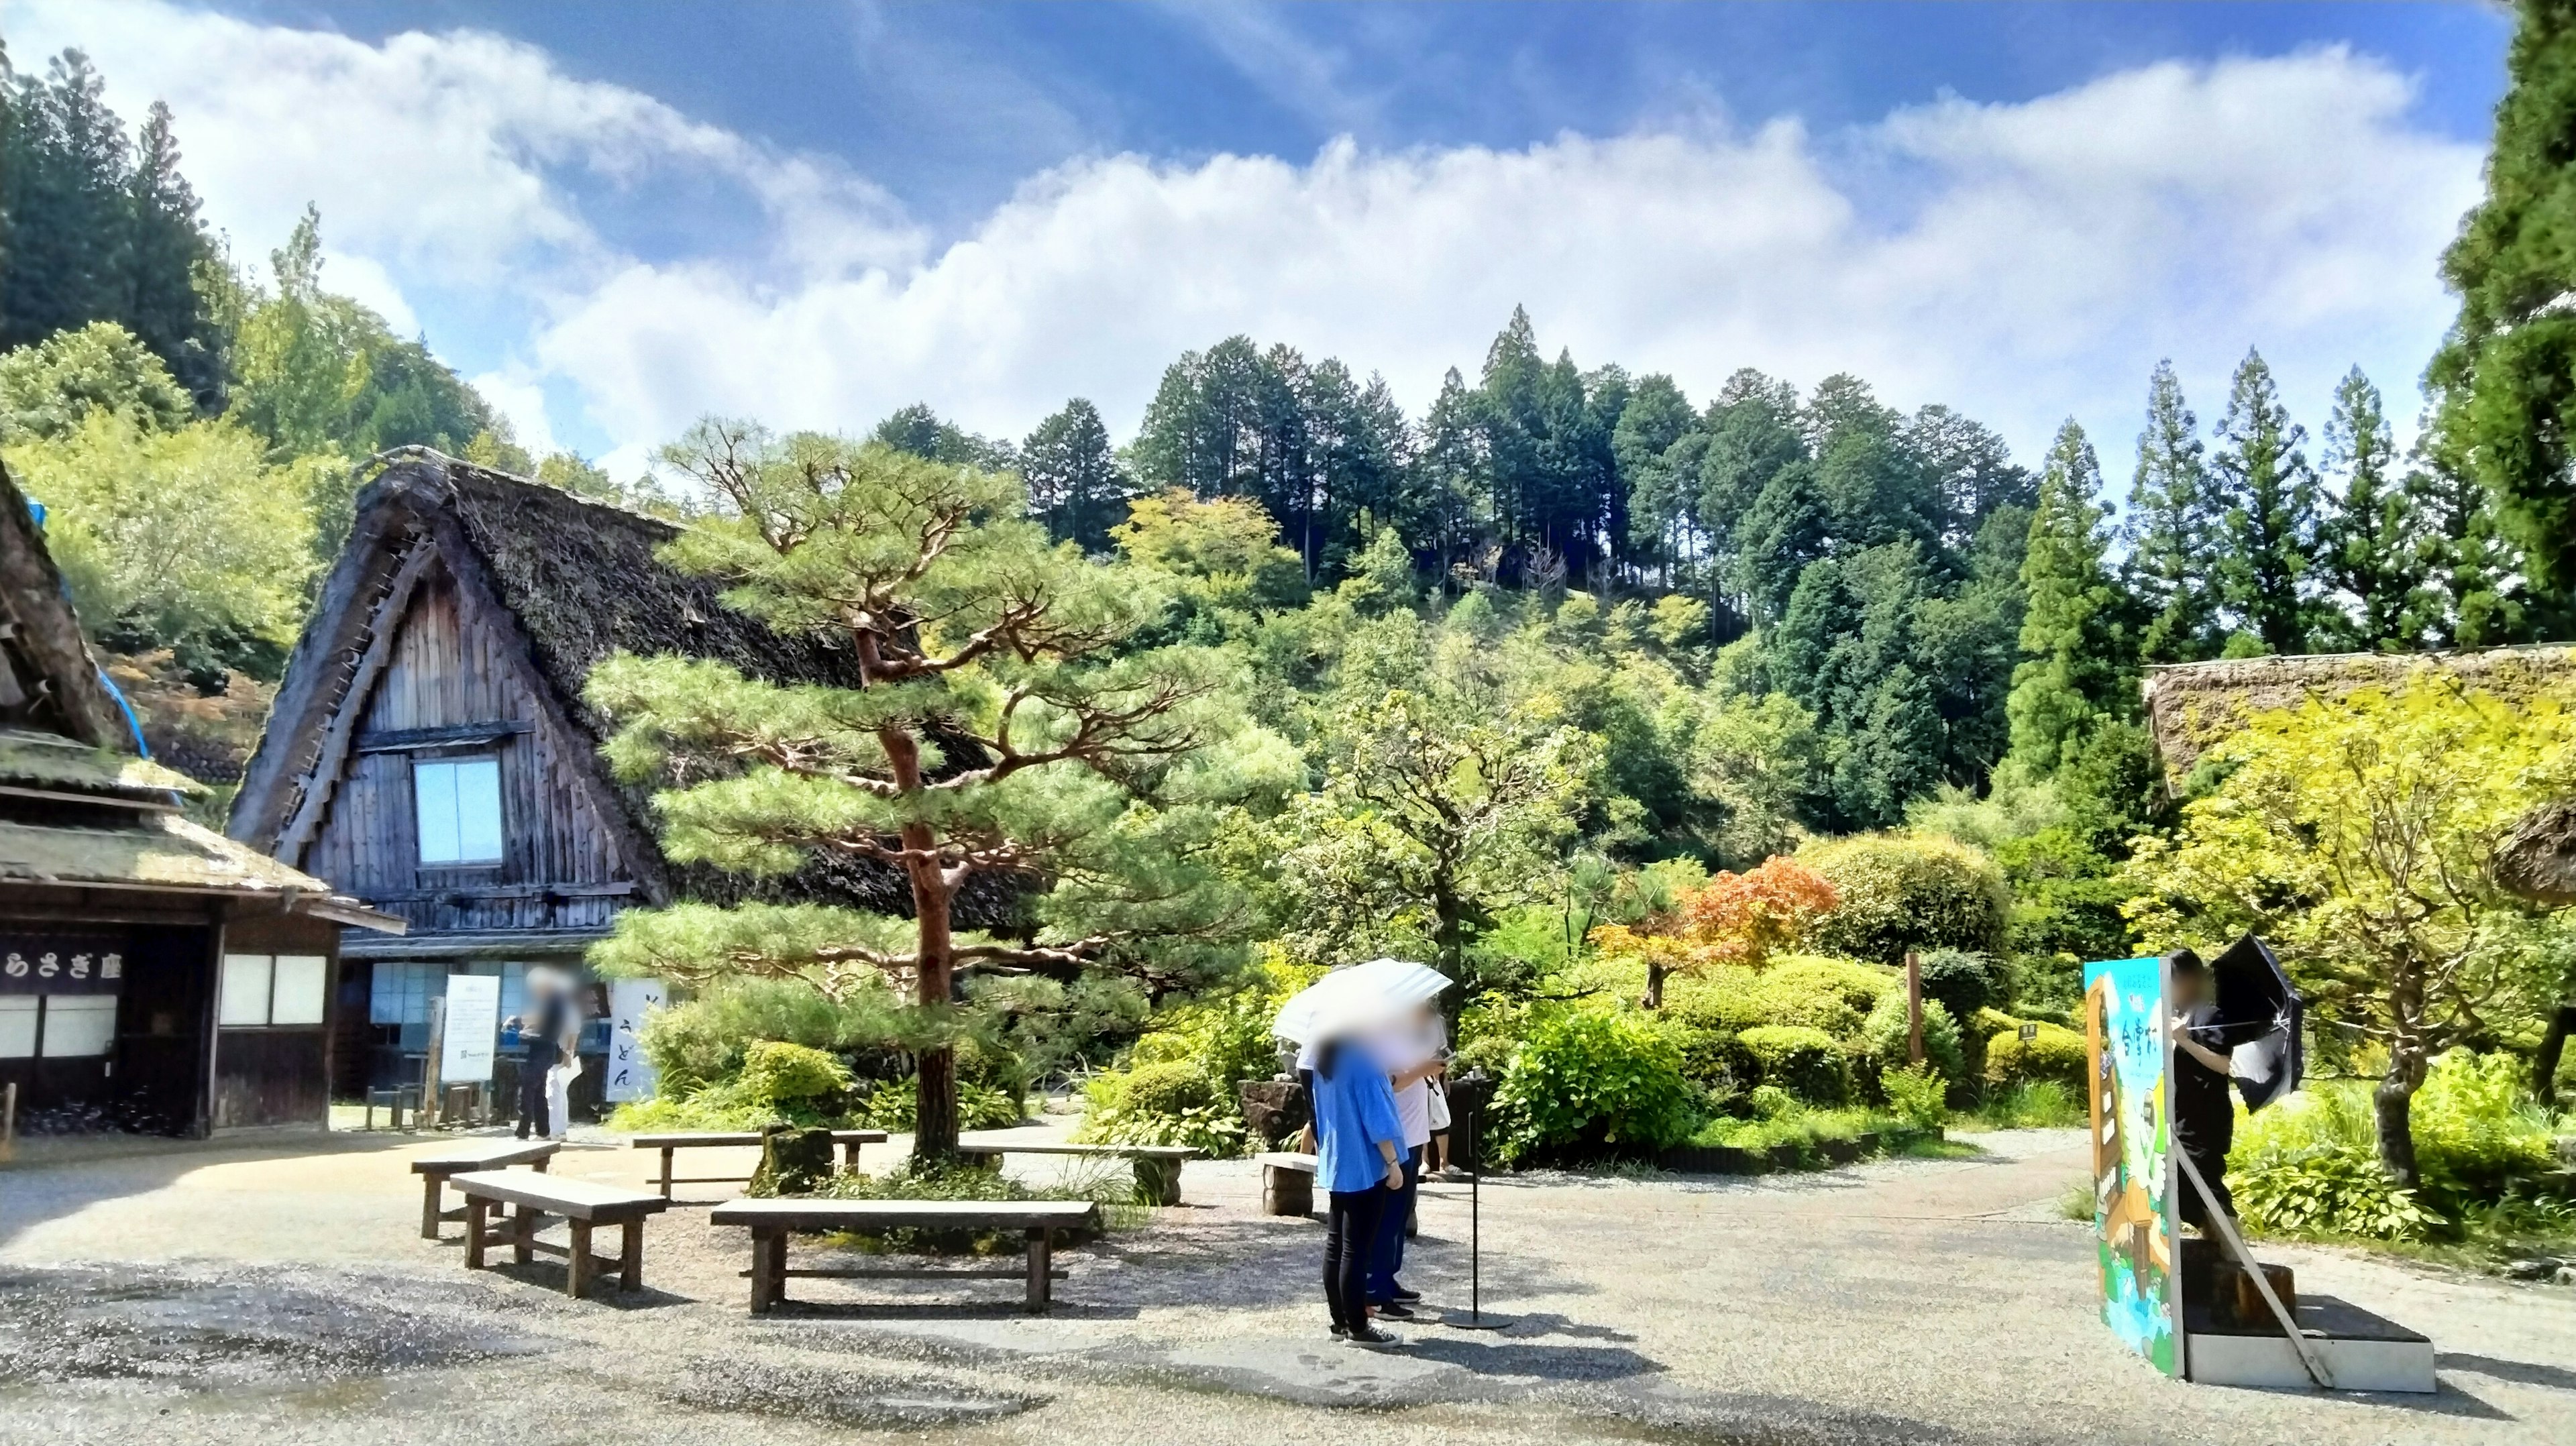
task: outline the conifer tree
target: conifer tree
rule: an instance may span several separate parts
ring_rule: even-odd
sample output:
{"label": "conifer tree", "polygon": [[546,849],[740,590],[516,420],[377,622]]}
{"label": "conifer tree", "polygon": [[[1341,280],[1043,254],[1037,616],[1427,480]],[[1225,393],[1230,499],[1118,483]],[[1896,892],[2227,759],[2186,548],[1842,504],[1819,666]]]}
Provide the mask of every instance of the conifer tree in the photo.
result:
{"label": "conifer tree", "polygon": [[2443,261],[2444,278],[2461,297],[2461,313],[2426,378],[2438,401],[2437,425],[2455,452],[2496,495],[2502,522],[2528,554],[2534,578],[2559,596],[2576,592],[2576,383],[2576,314],[2564,300],[2576,287],[2576,253],[2565,240],[2576,223],[2576,4],[2566,0],[2521,0],[2520,22],[2508,56],[2509,88],[2499,106],[2486,172],[2487,198],[2469,214]]}
{"label": "conifer tree", "polygon": [[1122,519],[1131,484],[1119,464],[1100,414],[1089,399],[1076,398],[1037,426],[1021,446],[1019,461],[1033,513],[1045,521],[1053,538],[1074,541],[1088,553],[1108,549],[1110,528]]}
{"label": "conifer tree", "polygon": [[2147,422],[2139,438],[2137,467],[2130,494],[2124,532],[2129,549],[2123,570],[2145,620],[2138,647],[2142,661],[2156,663],[2199,661],[2216,654],[2214,555],[2217,529],[2203,447],[2170,360],[2159,362],[2151,376]]}
{"label": "conifer tree", "polygon": [[2222,444],[2211,462],[2225,545],[2217,561],[2220,599],[2237,631],[2230,650],[2255,646],[2274,655],[2308,652],[2314,612],[2314,559],[2319,523],[2314,476],[2301,449],[2306,432],[2291,420],[2267,366],[2257,352],[2250,351],[2236,372],[2227,409],[2216,433]]}
{"label": "conifer tree", "polygon": [[2342,640],[2360,649],[2405,650],[2419,645],[2425,571],[2431,559],[2421,511],[2410,480],[2396,475],[2394,446],[2378,390],[2356,366],[2339,384],[2324,435],[2326,469],[2342,474],[2341,490],[2333,496],[2324,527],[2322,559],[2327,577],[2346,599],[2351,612],[2337,621]]}
{"label": "conifer tree", "polygon": [[2026,659],[2015,669],[2008,704],[2012,761],[2033,777],[2048,776],[2081,751],[2098,721],[2126,713],[2128,643],[2120,614],[2122,601],[2105,563],[2109,542],[2103,524],[2111,509],[2094,501],[2100,490],[2099,460],[2080,426],[2070,418],[2060,429],[2044,465],[2020,575],[2028,597],[2019,643]]}
{"label": "conifer tree", "polygon": [[128,186],[132,215],[132,289],[127,327],[164,360],[207,412],[220,409],[224,392],[226,343],[200,282],[201,269],[219,264],[219,257],[199,217],[199,200],[178,167],[180,157],[168,106],[156,100],[138,137],[136,166]]}
{"label": "conifer tree", "polygon": [[[773,685],[712,659],[615,657],[595,671],[590,701],[619,726],[607,753],[622,777],[668,784],[657,797],[669,857],[762,876],[791,871],[814,853],[898,868],[910,883],[911,917],[818,905],[679,906],[627,913],[594,957],[604,969],[698,980],[715,971],[798,977],[832,992],[867,970],[911,984],[919,1007],[917,1157],[935,1161],[953,1153],[958,1125],[953,1050],[940,1030],[960,971],[1065,973],[1111,963],[1173,981],[1208,958],[1237,925],[1239,900],[1207,863],[1219,804],[1295,756],[1235,712],[1220,658],[1201,649],[1129,647],[1164,611],[1168,590],[1146,568],[1090,563],[1023,517],[1015,478],[812,434],[776,438],[747,425],[707,421],[664,455],[720,498],[722,512],[685,532],[667,554],[680,568],[727,581],[726,601],[785,632],[829,631],[849,640],[863,686]],[[958,931],[955,907],[969,892],[1019,898],[1024,914],[991,933]]]}
{"label": "conifer tree", "polygon": [[2492,494],[2459,459],[2456,436],[2429,428],[2417,444],[2410,486],[2424,517],[2426,585],[2420,595],[2421,616],[2415,628],[2441,647],[2484,647],[2520,640],[2525,636],[2527,600],[2519,581],[2521,553],[2499,524]]}

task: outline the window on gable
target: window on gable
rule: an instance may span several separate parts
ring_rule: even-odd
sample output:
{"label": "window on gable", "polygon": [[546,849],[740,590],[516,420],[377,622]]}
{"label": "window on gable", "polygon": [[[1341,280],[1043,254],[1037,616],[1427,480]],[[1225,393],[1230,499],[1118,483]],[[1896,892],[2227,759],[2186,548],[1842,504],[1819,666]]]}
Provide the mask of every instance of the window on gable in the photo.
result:
{"label": "window on gable", "polygon": [[499,765],[494,757],[442,760],[415,759],[413,765],[420,864],[427,865],[463,865],[501,862],[503,855]]}

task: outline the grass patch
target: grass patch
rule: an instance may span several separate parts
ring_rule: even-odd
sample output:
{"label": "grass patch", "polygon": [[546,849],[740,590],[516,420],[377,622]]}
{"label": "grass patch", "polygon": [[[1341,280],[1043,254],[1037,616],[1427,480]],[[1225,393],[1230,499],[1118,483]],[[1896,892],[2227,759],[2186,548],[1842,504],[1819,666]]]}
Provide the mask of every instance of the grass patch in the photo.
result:
{"label": "grass patch", "polygon": [[1973,1111],[1964,1113],[1957,1120],[1962,1127],[1988,1130],[2078,1127],[2088,1124],[2087,1106],[2080,1094],[2057,1081],[2047,1080],[2026,1083],[1991,1094]]}
{"label": "grass patch", "polygon": [[2066,1220],[2090,1223],[2095,1219],[2096,1201],[2094,1186],[2090,1180],[2079,1178],[2069,1182],[2056,1199],[2055,1208],[2059,1217]]}

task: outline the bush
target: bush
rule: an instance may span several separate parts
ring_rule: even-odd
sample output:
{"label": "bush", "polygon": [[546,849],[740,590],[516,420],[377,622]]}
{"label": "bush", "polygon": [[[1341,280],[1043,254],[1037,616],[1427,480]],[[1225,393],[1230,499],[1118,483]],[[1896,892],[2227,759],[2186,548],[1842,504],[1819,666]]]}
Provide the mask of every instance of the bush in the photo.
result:
{"label": "bush", "polygon": [[1221,1103],[1214,1081],[1193,1062],[1147,1064],[1129,1072],[1116,1088],[1116,1106],[1130,1113],[1176,1116],[1191,1108],[1203,1108]]}
{"label": "bush", "polygon": [[[1907,1001],[1901,993],[1888,994],[1872,1009],[1861,1030],[1861,1041],[1868,1058],[1883,1068],[1910,1064],[1910,1022]],[[1946,1008],[1939,1001],[1927,998],[1922,1005],[1922,1038],[1926,1061],[1947,1081],[1955,1084],[1966,1078],[1965,1060],[1958,1027]]]}
{"label": "bush", "polygon": [[[914,1076],[878,1084],[850,1118],[861,1127],[893,1131],[910,1131],[918,1120],[918,1081]],[[958,1085],[958,1114],[961,1129],[999,1129],[1018,1125],[1024,1116],[1023,1100],[989,1087],[961,1080]]]}
{"label": "bush", "polygon": [[1937,1072],[1927,1067],[1909,1065],[1903,1068],[1891,1067],[1882,1070],[1879,1077],[1882,1092],[1894,1114],[1909,1124],[1925,1128],[1939,1126],[1946,1118],[1946,1086]]}
{"label": "bush", "polygon": [[[909,1162],[883,1174],[837,1173],[814,1192],[816,1198],[849,1199],[1008,1201],[1051,1199],[1088,1199],[1099,1205],[1104,1229],[1118,1229],[1142,1222],[1147,1212],[1134,1204],[1132,1176],[1125,1168],[1103,1169],[1056,1187],[1032,1187],[994,1170],[960,1164],[918,1167]],[[910,1252],[994,1254],[1019,1252],[1025,1244],[1024,1231],[925,1230],[910,1227],[876,1233],[854,1232],[861,1249]],[[1053,1242],[1058,1245],[1078,1243],[1072,1231],[1057,1231]]]}
{"label": "bush", "polygon": [[1159,1031],[1144,1035],[1137,1040],[1129,1056],[1131,1067],[1186,1063],[1193,1058],[1196,1048],[1194,1041],[1180,1034]]}
{"label": "bush", "polygon": [[2340,1236],[2395,1241],[2419,1239],[2434,1220],[2416,1201],[2412,1192],[2396,1186],[2380,1165],[2372,1148],[2364,1145],[2328,1143],[2282,1152],[2266,1152],[2255,1157],[2230,1186],[2243,1219],[2267,1234],[2307,1238]]}
{"label": "bush", "polygon": [[1996,1129],[2025,1129],[2081,1126],[2089,1123],[2088,1105],[2081,1091],[2054,1080],[2044,1079],[1991,1090],[1977,1110],[1978,1120]]}
{"label": "bush", "polygon": [[1650,1016],[1619,1008],[1581,1007],[1537,1015],[1507,1068],[1495,1095],[1496,1154],[1509,1164],[1538,1152],[1611,1150],[1651,1153],[1686,1139],[1699,1123],[1700,1090],[1684,1076],[1678,1032]]}
{"label": "bush", "polygon": [[1839,907],[1810,926],[1807,942],[1821,951],[1886,964],[1900,963],[1906,951],[1952,949],[1994,955],[2004,945],[2009,897],[2001,872],[1982,852],[1948,839],[1877,833],[1816,843],[1801,849],[1798,857],[1833,882],[1841,899]]}
{"label": "bush", "polygon": [[1197,1149],[1210,1158],[1232,1158],[1244,1153],[1248,1140],[1247,1127],[1235,1105],[1203,1104],[1187,1106],[1176,1112],[1160,1113],[1112,1107],[1089,1111],[1074,1137],[1078,1142],[1129,1145],[1180,1145]]}
{"label": "bush", "polygon": [[2515,1055],[2454,1050],[2435,1060],[2412,1103],[2411,1124],[2427,1197],[2446,1214],[2456,1214],[2469,1202],[2495,1200],[2519,1183],[2552,1170],[2556,1164],[2553,1132],[2526,1089],[2527,1066]]}
{"label": "bush", "polygon": [[1821,992],[1833,995],[1858,1015],[1864,1015],[1891,991],[1901,991],[1902,977],[1889,969],[1852,959],[1813,954],[1803,954],[1778,957],[1760,974],[1761,988],[1771,991]]}
{"label": "bush", "polygon": [[1748,1094],[1746,1104],[1753,1118],[1761,1120],[1774,1120],[1797,1113],[1800,1108],[1798,1100],[1786,1090],[1777,1085],[1758,1085]]}
{"label": "bush", "polygon": [[861,989],[849,1002],[835,1003],[804,983],[784,980],[738,979],[713,986],[701,997],[657,1011],[646,1021],[639,1044],[658,1073],[658,1091],[668,1098],[684,1098],[705,1087],[729,1080],[741,1073],[749,1047],[760,1040],[794,1044],[838,1054],[889,1047],[898,1035],[893,995],[882,987]]}
{"label": "bush", "polygon": [[1754,1061],[1760,1083],[1776,1087],[1810,1104],[1840,1105],[1849,1094],[1845,1052],[1831,1035],[1809,1027],[1766,1025],[1743,1031],[1738,1040]]}
{"label": "bush", "polygon": [[1758,1074],[1751,1056],[1741,1043],[1738,1030],[1685,1027],[1680,1031],[1681,1067],[1686,1079],[1722,1096],[1731,1096],[1744,1088]]}
{"label": "bush", "polygon": [[2004,1002],[2001,970],[1987,956],[1957,949],[1939,949],[1923,955],[1920,960],[1921,989],[1926,998],[1937,1000],[1948,1010],[1954,1020],[1971,1020],[1979,1011]]}
{"label": "bush", "polygon": [[2008,1026],[1993,1033],[1984,1046],[1984,1075],[1989,1083],[2006,1089],[2044,1081],[2057,1083],[2080,1096],[2086,1087],[2087,1048],[2085,1035],[2053,1024],[2039,1023],[2034,1037],[2026,1042],[2020,1038],[2020,1023],[2007,1021]]}
{"label": "bush", "polygon": [[773,1105],[837,1094],[850,1088],[854,1080],[842,1062],[816,1048],[778,1041],[760,1041],[748,1045],[739,1079],[740,1094],[750,1102]]}

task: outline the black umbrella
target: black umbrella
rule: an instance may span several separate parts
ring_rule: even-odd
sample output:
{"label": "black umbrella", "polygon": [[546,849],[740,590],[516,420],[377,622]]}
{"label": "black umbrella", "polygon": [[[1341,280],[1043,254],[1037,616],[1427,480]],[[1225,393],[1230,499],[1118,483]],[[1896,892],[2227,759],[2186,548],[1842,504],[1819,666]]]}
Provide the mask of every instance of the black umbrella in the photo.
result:
{"label": "black umbrella", "polygon": [[2249,1111],[2256,1111],[2298,1087],[2303,1074],[2302,1018],[2304,1005],[2275,954],[2250,932],[2210,963],[2215,1009],[2203,1036],[2232,1051],[2237,1087]]}

